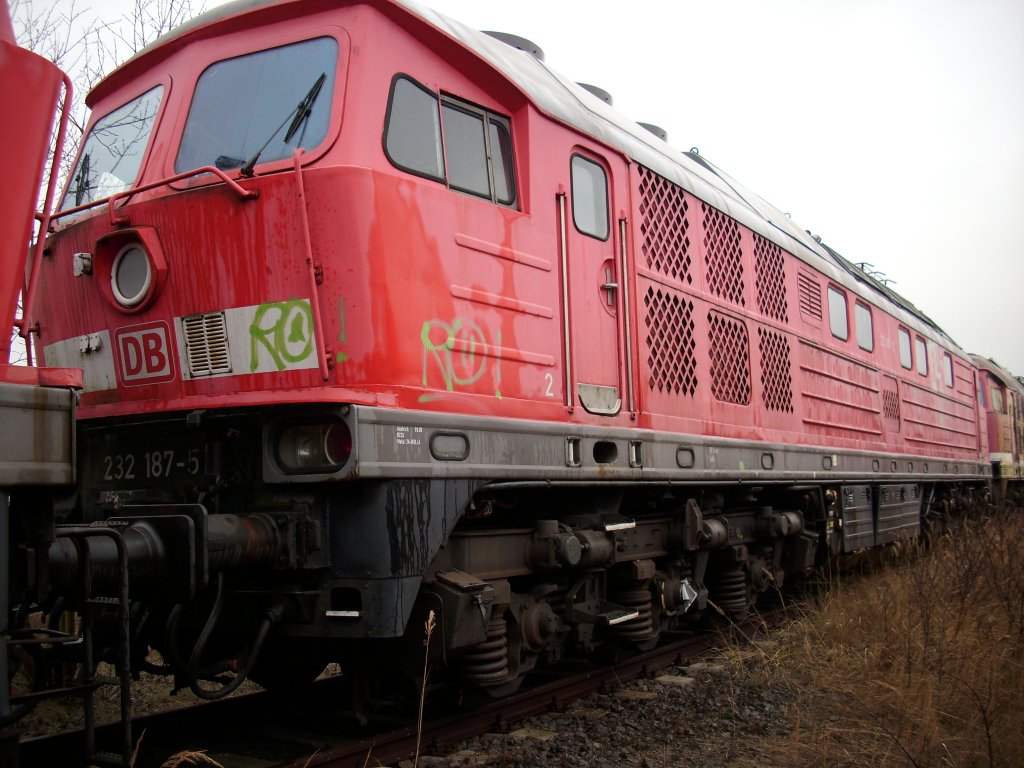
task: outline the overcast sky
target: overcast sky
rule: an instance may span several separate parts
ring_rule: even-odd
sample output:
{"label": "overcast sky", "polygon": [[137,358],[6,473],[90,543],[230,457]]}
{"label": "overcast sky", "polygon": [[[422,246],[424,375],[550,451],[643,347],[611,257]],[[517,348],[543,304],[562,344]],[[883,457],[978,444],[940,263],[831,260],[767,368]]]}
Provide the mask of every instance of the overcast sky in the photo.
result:
{"label": "overcast sky", "polygon": [[[616,107],[632,119],[661,125],[679,150],[698,147],[702,155],[791,216],[853,262],[868,262],[966,349],[990,357],[1024,376],[1024,249],[1018,232],[1024,211],[1024,0],[716,0],[712,2],[634,0],[612,3],[541,0],[431,0],[424,4],[479,29],[495,29],[525,36],[544,48],[547,63],[572,79],[596,84],[612,93]],[[131,0],[92,2],[92,11],[115,17]]]}
{"label": "overcast sky", "polygon": [[547,63],[570,78],[599,85],[612,93],[617,108],[633,119],[665,127],[671,144],[683,150],[696,146],[704,156],[781,209],[853,262],[869,262],[966,349],[994,358],[1024,376],[1024,245],[1020,232],[1024,211],[1024,1],[1012,0],[720,0],[713,2],[657,2],[641,0],[611,4],[520,0],[504,3],[469,0],[435,0],[427,5],[478,28],[503,30],[528,37],[544,49]]}

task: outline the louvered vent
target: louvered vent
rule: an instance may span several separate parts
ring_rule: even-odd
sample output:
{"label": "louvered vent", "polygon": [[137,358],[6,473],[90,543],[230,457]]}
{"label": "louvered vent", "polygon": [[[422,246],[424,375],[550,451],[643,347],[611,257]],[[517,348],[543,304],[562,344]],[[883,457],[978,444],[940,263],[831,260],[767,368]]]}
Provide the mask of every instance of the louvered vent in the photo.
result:
{"label": "louvered vent", "polygon": [[761,381],[766,409],[774,411],[792,413],[793,407],[790,346],[788,340],[784,334],[763,328],[758,328],[761,363]]}
{"label": "louvered vent", "polygon": [[816,278],[802,270],[798,270],[798,283],[800,310],[803,315],[820,321],[822,317],[822,302],[820,284]]}
{"label": "louvered vent", "polygon": [[694,337],[693,304],[677,295],[650,288],[645,296],[648,358],[648,364],[650,371],[649,386],[651,390],[693,397],[697,386]]}
{"label": "louvered vent", "polygon": [[712,393],[717,400],[749,406],[751,392],[749,362],[749,340],[746,328],[743,322],[714,312],[708,314]]}
{"label": "louvered vent", "polygon": [[186,353],[190,376],[199,377],[230,373],[232,371],[226,331],[225,316],[223,311],[199,315],[195,315],[183,318],[182,322],[185,338]]}
{"label": "louvered vent", "polygon": [[689,224],[686,216],[689,205],[689,200],[683,189],[643,166],[639,166],[640,186],[640,229],[642,236],[641,250],[646,259],[648,267],[681,282],[692,283],[690,254],[690,242],[688,234]]}
{"label": "louvered vent", "polygon": [[754,233],[755,278],[758,306],[763,315],[784,322],[788,322],[788,307],[784,275],[784,259],[781,247],[759,235]]}
{"label": "louvered vent", "polygon": [[704,221],[704,240],[708,287],[714,294],[740,306],[745,306],[740,230],[738,223],[722,212],[702,202]]}

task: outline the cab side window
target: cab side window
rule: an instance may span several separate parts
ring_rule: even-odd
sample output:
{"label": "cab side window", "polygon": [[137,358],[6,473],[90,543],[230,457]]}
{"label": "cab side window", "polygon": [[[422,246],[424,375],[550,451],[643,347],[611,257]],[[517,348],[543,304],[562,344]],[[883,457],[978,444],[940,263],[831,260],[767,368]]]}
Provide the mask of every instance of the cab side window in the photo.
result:
{"label": "cab side window", "polygon": [[901,327],[898,330],[898,336],[900,360],[902,367],[909,370],[913,368],[912,357],[911,338],[908,330]]}
{"label": "cab side window", "polygon": [[399,169],[447,184],[449,188],[507,206],[514,206],[516,199],[510,127],[508,118],[447,95],[439,95],[406,76],[398,75],[392,83],[384,134],[384,150],[390,162]]}
{"label": "cab side window", "polygon": [[856,335],[858,346],[862,349],[869,352],[873,351],[873,325],[871,312],[869,307],[858,300],[855,304],[855,317]]}
{"label": "cab side window", "polygon": [[444,181],[444,169],[440,119],[437,96],[418,84],[405,78],[398,78],[393,82],[385,138],[385,149],[391,162],[398,167],[418,175],[440,181]]}
{"label": "cab side window", "polygon": [[993,382],[990,390],[991,398],[991,411],[997,413],[1005,413],[1004,397],[1001,386]]}
{"label": "cab side window", "polygon": [[917,361],[917,372],[922,375],[927,375],[928,371],[927,348],[925,340],[918,335],[915,339],[915,350]]}
{"label": "cab side window", "polygon": [[609,235],[608,188],[607,177],[603,167],[597,163],[578,154],[572,156],[571,163],[572,193],[572,206],[574,225],[582,233],[601,240],[606,240]]}
{"label": "cab side window", "polygon": [[828,297],[828,302],[830,329],[833,336],[844,341],[848,340],[849,336],[849,331],[846,298],[845,294],[836,288],[829,286],[827,291]]}

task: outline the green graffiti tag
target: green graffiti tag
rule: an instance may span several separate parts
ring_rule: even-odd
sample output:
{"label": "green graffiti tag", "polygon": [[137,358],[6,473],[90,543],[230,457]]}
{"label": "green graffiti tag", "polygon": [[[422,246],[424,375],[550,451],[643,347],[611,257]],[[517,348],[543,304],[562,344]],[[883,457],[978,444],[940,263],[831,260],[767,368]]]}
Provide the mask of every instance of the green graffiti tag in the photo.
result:
{"label": "green graffiti tag", "polygon": [[280,302],[273,302],[259,305],[249,329],[251,340],[251,354],[250,371],[257,371],[260,366],[261,349],[266,351],[279,371],[307,359],[313,350],[312,312],[308,301],[299,299]]}
{"label": "green graffiti tag", "polygon": [[[500,334],[493,345],[489,345],[484,333],[476,323],[465,318],[457,317],[450,323],[440,320],[425,321],[420,332],[423,351],[423,387],[431,387],[432,371],[440,375],[444,390],[451,392],[458,387],[467,387],[479,381],[488,368],[487,357],[494,357],[493,370],[496,386],[500,387],[501,376],[500,363]],[[422,395],[420,401],[432,399],[431,395]],[[500,398],[501,393],[499,388],[494,394]]]}
{"label": "green graffiti tag", "polygon": [[[345,297],[339,297],[337,302],[338,318],[338,341],[343,344],[347,342],[347,328],[346,305],[346,301]],[[347,361],[349,357],[346,353],[339,351],[336,355],[336,359],[339,364]]]}

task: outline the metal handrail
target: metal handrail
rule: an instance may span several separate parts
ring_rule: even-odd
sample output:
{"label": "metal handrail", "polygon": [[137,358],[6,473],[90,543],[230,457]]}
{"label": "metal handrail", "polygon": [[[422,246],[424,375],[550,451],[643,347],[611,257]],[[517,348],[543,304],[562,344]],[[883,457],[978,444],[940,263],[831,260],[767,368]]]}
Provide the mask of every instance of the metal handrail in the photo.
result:
{"label": "metal handrail", "polygon": [[328,358],[318,295],[317,266],[313,257],[311,238],[301,165],[302,148],[297,148],[294,153],[293,158],[298,190],[298,200],[302,223],[303,243],[308,270],[310,290],[310,297],[319,366],[322,379],[327,382],[330,377],[330,368],[333,361]]}
{"label": "metal handrail", "polygon": [[60,218],[105,204],[109,206],[110,223],[114,226],[129,223],[128,217],[115,217],[113,204],[119,200],[130,197],[135,194],[207,173],[212,173],[225,183],[243,199],[256,199],[259,195],[258,190],[247,190],[222,170],[213,166],[203,166],[198,168],[143,185],[67,209],[59,211],[52,216],[51,220]]}
{"label": "metal handrail", "polygon": [[30,332],[28,323],[35,296],[46,231],[53,220],[106,204],[111,226],[115,227],[130,224],[130,220],[126,215],[116,216],[114,206],[119,200],[126,199],[136,194],[207,173],[213,173],[242,199],[256,199],[259,195],[259,191],[246,189],[220,169],[213,166],[205,166],[146,184],[49,215],[45,213],[36,216],[42,222],[31,269],[31,275],[23,303],[22,319],[15,322],[21,336],[27,339]]}

